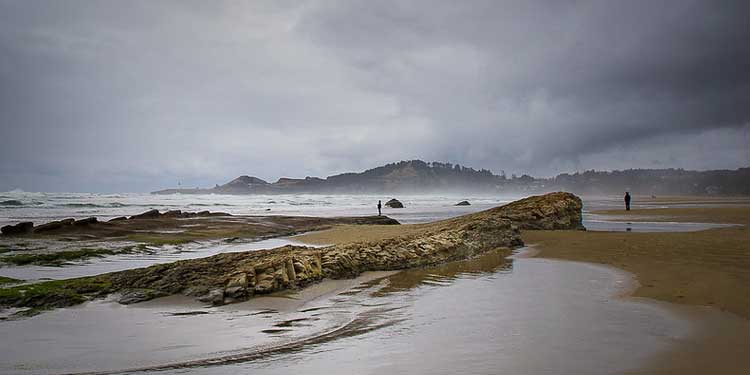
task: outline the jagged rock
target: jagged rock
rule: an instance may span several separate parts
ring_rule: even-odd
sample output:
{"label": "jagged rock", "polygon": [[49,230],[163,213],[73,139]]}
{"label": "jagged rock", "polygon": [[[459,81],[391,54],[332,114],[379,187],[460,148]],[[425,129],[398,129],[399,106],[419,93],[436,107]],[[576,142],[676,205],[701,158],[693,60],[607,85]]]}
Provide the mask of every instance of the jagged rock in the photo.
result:
{"label": "jagged rock", "polygon": [[224,292],[225,297],[228,297],[234,299],[240,299],[247,296],[248,292],[248,275],[245,273],[240,273],[228,282]]}
{"label": "jagged rock", "polygon": [[55,230],[75,224],[75,219],[71,218],[67,218],[59,221],[54,221],[34,227],[33,232],[36,233],[42,233]]}
{"label": "jagged rock", "polygon": [[160,214],[158,210],[156,209],[152,209],[143,213],[136,215],[131,216],[130,219],[152,219],[159,218]]}
{"label": "jagged rock", "polygon": [[231,298],[232,300],[236,300],[241,299],[247,296],[247,289],[239,286],[234,286],[236,287],[229,287],[224,290],[224,294],[225,298]]}
{"label": "jagged rock", "polygon": [[454,205],[456,206],[468,206],[471,204],[468,201],[464,200],[465,201],[458,202],[458,203]]}
{"label": "jagged rock", "polygon": [[494,213],[517,224],[521,230],[554,230],[559,229],[566,230],[571,229],[586,230],[582,223],[582,203],[579,197],[572,194],[563,192],[557,192],[538,196],[534,196],[516,201],[487,211]]}
{"label": "jagged rock", "polygon": [[126,305],[150,300],[156,298],[166,296],[167,294],[163,292],[147,289],[142,290],[129,290],[123,293],[118,300],[118,303]]}
{"label": "jagged rock", "polygon": [[253,291],[257,294],[263,294],[272,292],[276,287],[276,280],[273,274],[274,272],[273,268],[270,268],[260,274],[256,275],[256,284]]}
{"label": "jagged rock", "polygon": [[182,215],[182,211],[180,210],[172,210],[168,211],[161,215],[164,217],[181,217]]}
{"label": "jagged rock", "polygon": [[201,285],[197,285],[199,286],[192,286],[186,289],[182,292],[183,295],[193,297],[200,297],[208,294],[209,292],[209,288],[205,286]]}
{"label": "jagged rock", "polygon": [[215,306],[223,305],[224,301],[224,289],[211,289],[209,293],[205,295],[198,298],[198,301],[206,303],[210,303]]}
{"label": "jagged rock", "polygon": [[98,223],[98,219],[95,217],[90,217],[85,219],[75,220],[72,224],[75,226],[86,226],[92,224]]}
{"label": "jagged rock", "polygon": [[7,225],[0,228],[0,232],[5,235],[16,235],[30,233],[34,228],[33,222],[21,222],[14,225]]}
{"label": "jagged rock", "polygon": [[127,217],[123,216],[119,216],[121,217],[116,217],[112,219],[109,220],[109,222],[114,222],[127,220]]}
{"label": "jagged rock", "polygon": [[63,227],[65,224],[62,223],[62,221],[53,221],[34,227],[33,232],[36,233],[41,233],[49,231],[56,230]]}
{"label": "jagged rock", "polygon": [[401,202],[394,198],[395,199],[391,199],[385,203],[386,208],[387,207],[394,208],[404,208],[404,206]]}

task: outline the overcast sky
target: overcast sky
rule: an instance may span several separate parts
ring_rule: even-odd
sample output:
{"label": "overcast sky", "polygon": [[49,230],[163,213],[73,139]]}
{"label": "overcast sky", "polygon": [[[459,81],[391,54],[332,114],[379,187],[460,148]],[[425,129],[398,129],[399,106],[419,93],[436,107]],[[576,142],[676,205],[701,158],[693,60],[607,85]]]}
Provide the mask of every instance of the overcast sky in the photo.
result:
{"label": "overcast sky", "polygon": [[546,176],[574,170],[679,167],[690,169],[736,168],[750,165],[750,1],[367,1],[52,1],[0,0],[0,191],[18,188],[30,191],[147,191],[176,186],[212,186],[245,173],[263,178],[318,176],[361,170],[404,159],[436,160],[512,173]]}

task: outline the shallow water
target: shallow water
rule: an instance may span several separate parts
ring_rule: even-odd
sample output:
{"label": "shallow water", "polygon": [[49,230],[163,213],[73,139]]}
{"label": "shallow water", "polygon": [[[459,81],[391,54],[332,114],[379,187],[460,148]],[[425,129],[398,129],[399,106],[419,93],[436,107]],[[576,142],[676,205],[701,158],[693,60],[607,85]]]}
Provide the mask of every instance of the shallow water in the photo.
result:
{"label": "shallow water", "polygon": [[610,215],[604,215],[590,214],[584,213],[583,223],[587,230],[594,231],[621,231],[644,232],[688,232],[735,226],[735,224],[704,223],[686,222],[659,222],[637,221],[628,221],[627,217],[620,218]]}
{"label": "shallow water", "polygon": [[[637,366],[668,346],[670,340],[688,334],[690,325],[657,305],[611,298],[626,289],[630,280],[628,275],[607,268],[584,264],[536,259],[509,260],[494,252],[480,258],[427,269],[408,270],[374,281],[339,285],[335,291],[300,300],[286,298],[260,298],[245,303],[215,308],[155,301],[148,305],[122,306],[106,302],[94,302],[81,307],[62,309],[25,320],[0,322],[0,336],[14,338],[0,342],[0,373],[49,373],[116,370],[142,368],[144,372],[218,374],[328,373],[332,374],[373,373],[487,374],[492,373],[533,374],[595,374],[618,373]],[[321,284],[302,293],[315,293],[315,288],[327,289]]]}
{"label": "shallow water", "polygon": [[32,265],[24,266],[5,266],[0,268],[0,275],[23,280],[60,279],[97,275],[105,273],[150,266],[156,264],[168,263],[180,260],[203,258],[221,253],[269,249],[289,245],[300,245],[316,247],[315,245],[303,244],[288,238],[273,238],[254,242],[234,243],[226,243],[221,241],[203,242],[174,246],[167,246],[153,247],[153,251],[148,253],[138,252],[113,255],[100,258],[91,258],[57,267]]}

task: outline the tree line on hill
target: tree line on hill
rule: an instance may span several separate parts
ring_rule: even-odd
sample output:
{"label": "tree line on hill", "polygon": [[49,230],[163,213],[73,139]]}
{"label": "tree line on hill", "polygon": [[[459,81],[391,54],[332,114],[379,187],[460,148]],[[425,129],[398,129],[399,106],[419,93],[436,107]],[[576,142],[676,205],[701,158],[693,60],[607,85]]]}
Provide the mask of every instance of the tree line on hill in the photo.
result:
{"label": "tree line on hill", "polygon": [[750,195],[750,167],[734,170],[691,171],[682,169],[631,169],[620,171],[590,171],[571,173],[563,173],[551,178],[537,178],[527,175],[509,177],[503,172],[497,175],[486,169],[475,169],[457,164],[411,160],[388,164],[358,173],[344,173],[325,178],[309,177],[300,179],[282,178],[272,183],[250,176],[241,176],[225,184],[208,189],[169,189],[153,192],[157,194],[168,194],[172,193],[195,194],[215,193],[220,194],[272,194],[295,193],[349,194],[388,193],[414,194],[446,192],[508,194],[540,193],[561,190],[579,194],[600,195],[618,194],[628,191],[634,194],[661,195]]}

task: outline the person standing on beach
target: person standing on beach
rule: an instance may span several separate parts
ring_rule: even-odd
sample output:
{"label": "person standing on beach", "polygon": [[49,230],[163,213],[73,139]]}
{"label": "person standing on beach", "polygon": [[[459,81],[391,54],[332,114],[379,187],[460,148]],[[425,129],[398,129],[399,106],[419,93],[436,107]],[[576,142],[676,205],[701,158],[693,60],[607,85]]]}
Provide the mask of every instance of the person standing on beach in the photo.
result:
{"label": "person standing on beach", "polygon": [[381,216],[381,211],[382,205],[380,200],[379,199],[377,206],[378,212],[378,216]]}
{"label": "person standing on beach", "polygon": [[629,193],[630,192],[626,192],[624,198],[626,210],[629,211],[630,209],[631,197]]}

